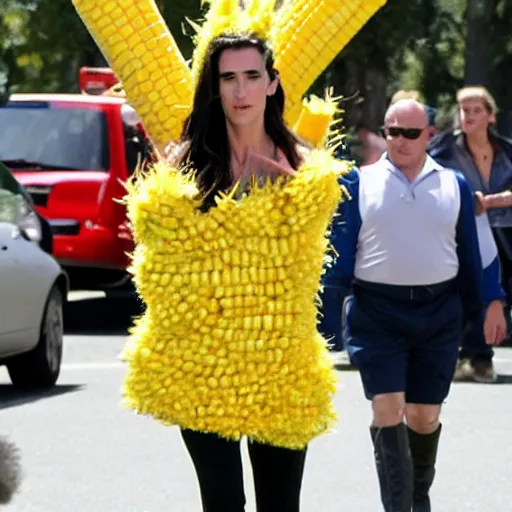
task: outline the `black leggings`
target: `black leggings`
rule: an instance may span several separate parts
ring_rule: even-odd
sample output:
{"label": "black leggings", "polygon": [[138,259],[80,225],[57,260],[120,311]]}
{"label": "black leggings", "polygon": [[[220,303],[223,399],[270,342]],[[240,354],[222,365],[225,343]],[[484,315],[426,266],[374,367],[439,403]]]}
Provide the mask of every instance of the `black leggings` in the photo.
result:
{"label": "black leggings", "polygon": [[[181,433],[196,470],[202,498],[203,512],[244,512],[245,508],[242,461],[239,442],[231,441],[221,438],[214,434],[207,434],[184,429]],[[253,471],[257,508],[257,512],[299,512],[300,492],[306,454],[306,450],[290,450],[252,442],[248,442],[249,453]]]}

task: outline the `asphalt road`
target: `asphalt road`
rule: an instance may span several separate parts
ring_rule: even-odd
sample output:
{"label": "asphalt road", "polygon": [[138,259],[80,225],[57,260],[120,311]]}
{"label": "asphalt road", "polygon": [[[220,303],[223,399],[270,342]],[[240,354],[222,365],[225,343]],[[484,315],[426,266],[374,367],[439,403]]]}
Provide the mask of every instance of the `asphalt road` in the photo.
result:
{"label": "asphalt road", "polygon": [[[136,311],[133,303],[90,298],[72,303],[68,309],[63,371],[57,387],[48,394],[22,394],[12,391],[5,371],[0,368],[0,432],[11,436],[21,447],[26,475],[22,490],[8,510],[14,512],[200,512],[198,492],[191,465],[176,428],[163,427],[151,419],[136,416],[120,407],[119,392],[125,369],[116,359],[125,341],[130,318]],[[495,385],[455,384],[443,412],[444,428],[440,451],[437,480],[432,494],[435,512],[512,512],[512,506],[512,349],[499,349],[496,358],[501,382]],[[368,404],[363,397],[358,374],[352,371],[339,372],[340,389],[335,399],[341,418],[336,431],[313,442],[309,452],[303,489],[302,510],[306,512],[375,512],[381,510],[368,430],[370,416]],[[250,471],[244,447],[248,503],[247,512],[254,511]]]}

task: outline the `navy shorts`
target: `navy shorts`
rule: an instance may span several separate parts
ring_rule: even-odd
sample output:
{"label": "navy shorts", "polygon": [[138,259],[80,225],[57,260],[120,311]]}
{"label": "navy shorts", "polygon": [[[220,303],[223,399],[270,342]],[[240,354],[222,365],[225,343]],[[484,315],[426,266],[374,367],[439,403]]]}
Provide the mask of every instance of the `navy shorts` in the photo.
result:
{"label": "navy shorts", "polygon": [[354,284],[353,297],[347,312],[347,330],[346,347],[354,365],[359,368],[366,396],[369,400],[379,394],[405,392],[406,403],[441,404],[448,395],[457,362],[463,319],[462,303],[453,281],[430,286],[412,287],[383,285],[358,281]]}

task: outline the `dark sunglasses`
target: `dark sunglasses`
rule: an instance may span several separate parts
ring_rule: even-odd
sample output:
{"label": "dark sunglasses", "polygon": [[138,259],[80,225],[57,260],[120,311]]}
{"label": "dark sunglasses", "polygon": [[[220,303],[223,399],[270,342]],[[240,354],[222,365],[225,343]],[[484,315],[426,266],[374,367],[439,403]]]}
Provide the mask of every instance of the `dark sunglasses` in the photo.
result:
{"label": "dark sunglasses", "polygon": [[415,140],[419,138],[422,133],[426,128],[418,129],[420,128],[406,128],[391,126],[393,127],[384,127],[384,134],[392,138],[396,138],[400,136],[400,135],[406,139],[411,140]]}

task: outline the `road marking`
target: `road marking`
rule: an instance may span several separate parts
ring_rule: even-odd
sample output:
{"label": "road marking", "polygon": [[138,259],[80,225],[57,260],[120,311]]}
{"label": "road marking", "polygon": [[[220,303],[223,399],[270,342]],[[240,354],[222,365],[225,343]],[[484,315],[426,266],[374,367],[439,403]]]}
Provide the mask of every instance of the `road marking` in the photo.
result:
{"label": "road marking", "polygon": [[77,370],[100,369],[117,369],[122,368],[126,366],[123,362],[91,362],[89,363],[74,363],[62,364],[61,370]]}

